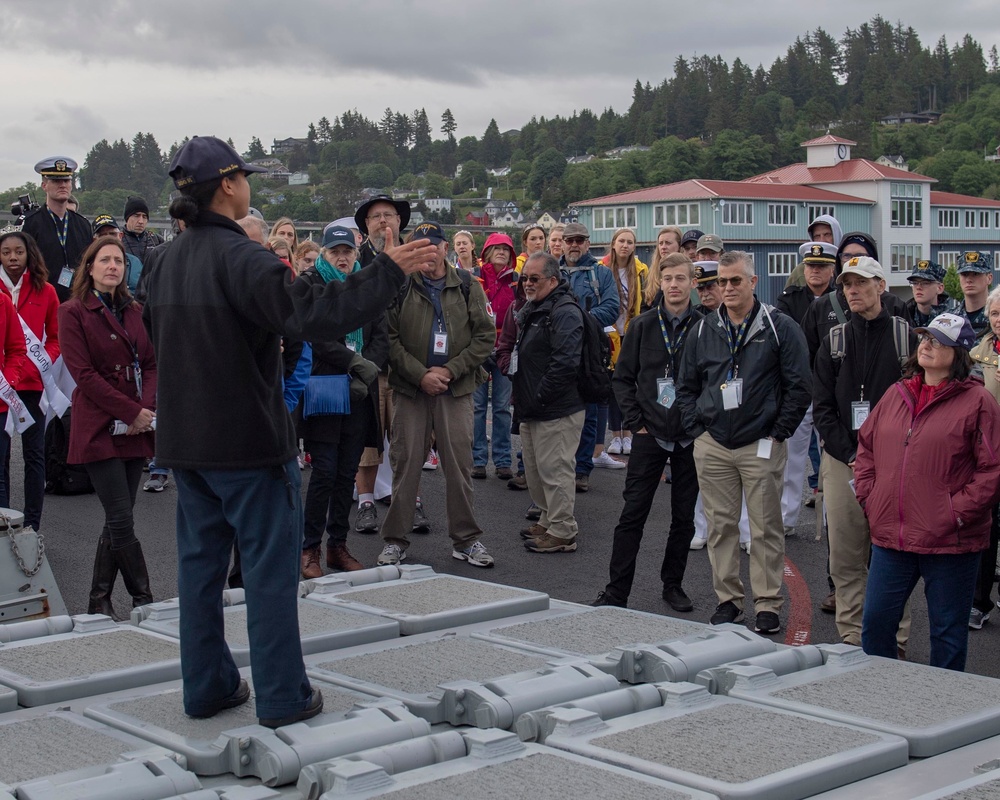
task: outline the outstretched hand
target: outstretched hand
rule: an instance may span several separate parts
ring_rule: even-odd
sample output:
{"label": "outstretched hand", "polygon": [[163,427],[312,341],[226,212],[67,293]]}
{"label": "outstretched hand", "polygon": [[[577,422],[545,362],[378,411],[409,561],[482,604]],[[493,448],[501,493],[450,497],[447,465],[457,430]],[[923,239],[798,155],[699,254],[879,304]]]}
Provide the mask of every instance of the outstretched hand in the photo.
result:
{"label": "outstretched hand", "polygon": [[435,261],[437,253],[437,247],[428,240],[420,239],[398,246],[386,247],[383,252],[397,264],[404,273],[408,275],[421,269],[432,265]]}

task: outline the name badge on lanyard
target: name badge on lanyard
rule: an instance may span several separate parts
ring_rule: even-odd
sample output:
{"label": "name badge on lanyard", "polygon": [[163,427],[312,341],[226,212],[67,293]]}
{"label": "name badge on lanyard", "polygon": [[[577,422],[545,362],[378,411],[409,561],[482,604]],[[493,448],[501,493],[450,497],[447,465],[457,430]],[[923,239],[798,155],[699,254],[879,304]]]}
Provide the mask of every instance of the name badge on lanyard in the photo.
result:
{"label": "name badge on lanyard", "polygon": [[676,388],[672,378],[665,377],[657,380],[657,401],[661,406],[670,409],[676,400]]}
{"label": "name badge on lanyard", "polygon": [[448,336],[446,330],[439,330],[433,334],[433,355],[448,355]]}

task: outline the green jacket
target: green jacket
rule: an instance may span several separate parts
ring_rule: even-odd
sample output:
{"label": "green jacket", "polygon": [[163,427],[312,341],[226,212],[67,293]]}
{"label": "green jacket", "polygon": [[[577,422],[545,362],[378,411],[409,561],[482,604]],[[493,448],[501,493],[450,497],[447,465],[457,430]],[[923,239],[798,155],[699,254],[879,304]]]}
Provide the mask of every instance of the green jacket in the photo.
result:
{"label": "green jacket", "polygon": [[[477,280],[471,280],[468,302],[462,288],[462,282],[454,267],[448,264],[444,289],[441,298],[448,338],[449,358],[445,366],[453,376],[450,387],[453,396],[469,395],[486,377],[482,366],[493,350],[496,339],[496,325],[489,311],[484,291]],[[393,303],[387,313],[390,349],[389,356],[389,383],[392,389],[409,397],[416,396],[420,381],[429,368],[425,365],[434,317],[434,309],[421,275],[415,273],[408,282],[401,302]]]}

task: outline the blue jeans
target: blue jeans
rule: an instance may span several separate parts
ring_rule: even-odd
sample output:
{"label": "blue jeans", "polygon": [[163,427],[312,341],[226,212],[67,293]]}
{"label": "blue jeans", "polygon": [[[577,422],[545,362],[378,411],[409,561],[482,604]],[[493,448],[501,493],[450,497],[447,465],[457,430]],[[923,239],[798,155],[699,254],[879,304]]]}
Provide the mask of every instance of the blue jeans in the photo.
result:
{"label": "blue jeans", "polygon": [[576,455],[576,475],[590,475],[594,468],[593,463],[594,448],[599,440],[603,442],[607,424],[608,407],[595,404],[586,404],[585,409],[585,417],[580,439],[580,443]]}
{"label": "blue jeans", "polygon": [[246,596],[247,621],[258,718],[283,717],[306,708],[311,692],[302,657],[297,614],[297,595],[303,534],[303,516],[300,473],[295,459],[283,465],[267,468],[235,470],[174,469],[178,493],[176,525],[178,556],[178,585],[180,612],[185,621],[180,629],[181,659],[185,713],[193,715],[208,713],[236,689],[240,676],[224,637],[222,596],[234,541],[239,543]]}
{"label": "blue jeans", "polygon": [[[24,463],[24,526],[39,530],[45,491],[45,434],[46,424],[45,415],[40,412],[39,403],[42,395],[42,391],[22,391],[17,393],[35,422],[21,434],[22,452]],[[0,414],[0,451],[2,455],[3,475],[0,484],[0,507],[9,507],[10,465],[10,438],[3,429],[6,422],[7,411]]]}
{"label": "blue jeans", "polygon": [[930,632],[930,665],[964,672],[968,643],[968,625],[980,556],[980,552],[932,555],[898,551],[873,545],[866,591],[862,628],[862,647],[867,654],[889,658],[897,658],[896,635],[905,605],[919,578],[924,580]]}
{"label": "blue jeans", "polygon": [[170,471],[168,468],[157,467],[155,458],[154,454],[154,458],[150,460],[148,467],[148,471],[151,476],[158,475],[169,475]]}
{"label": "blue jeans", "polygon": [[511,467],[511,405],[512,384],[491,359],[484,366],[490,376],[491,380],[478,386],[473,393],[474,415],[473,446],[473,466],[486,466],[489,459],[489,447],[486,430],[486,416],[489,399],[490,384],[492,383],[492,459],[495,467]]}

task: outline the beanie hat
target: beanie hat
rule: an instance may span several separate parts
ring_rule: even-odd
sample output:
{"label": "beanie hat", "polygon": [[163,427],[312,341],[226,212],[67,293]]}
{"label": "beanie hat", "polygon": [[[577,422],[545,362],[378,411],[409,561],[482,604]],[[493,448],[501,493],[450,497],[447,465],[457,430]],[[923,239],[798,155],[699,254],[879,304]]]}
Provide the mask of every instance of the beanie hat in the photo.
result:
{"label": "beanie hat", "polygon": [[129,196],[126,201],[123,213],[123,218],[126,222],[133,215],[137,213],[143,213],[149,218],[149,209],[144,199],[137,196]]}

